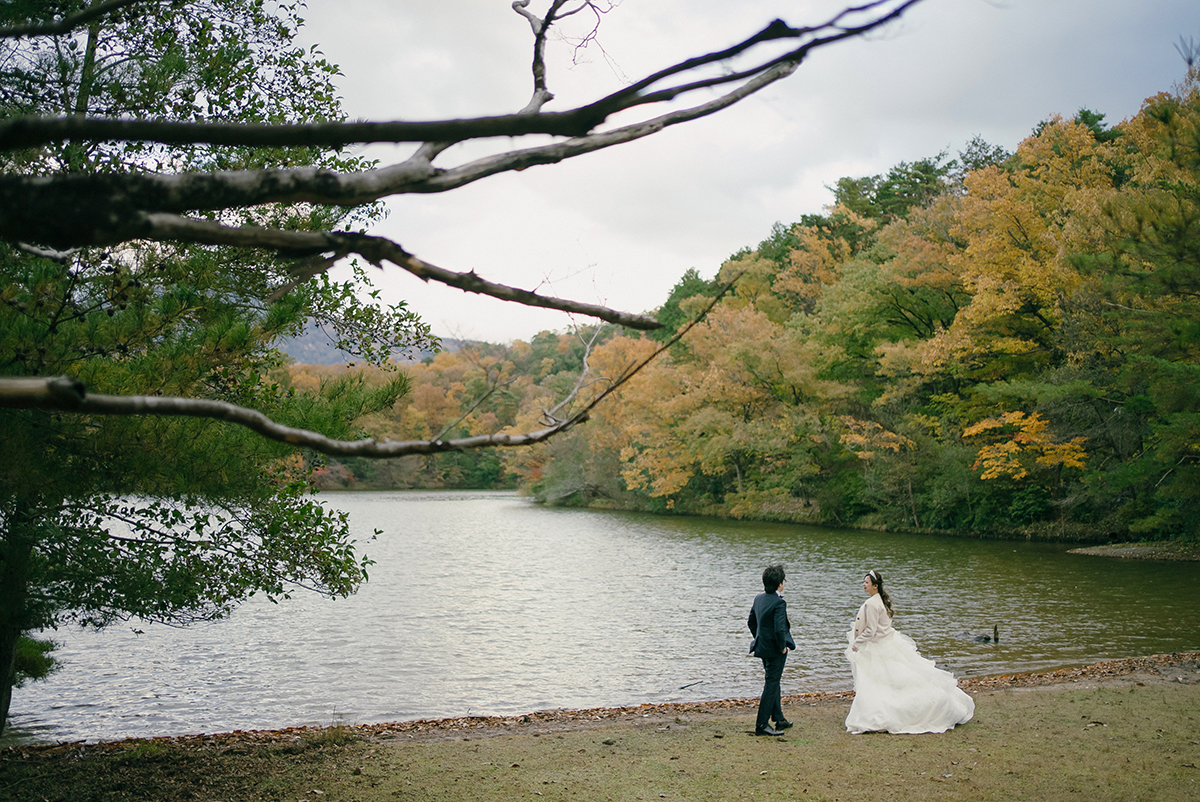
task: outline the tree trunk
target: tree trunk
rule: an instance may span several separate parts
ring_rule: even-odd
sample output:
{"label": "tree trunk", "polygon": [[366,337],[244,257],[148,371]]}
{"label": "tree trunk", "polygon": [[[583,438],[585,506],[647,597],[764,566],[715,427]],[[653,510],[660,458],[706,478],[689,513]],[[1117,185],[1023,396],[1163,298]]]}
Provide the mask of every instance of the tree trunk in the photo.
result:
{"label": "tree trunk", "polygon": [[13,686],[15,679],[15,658],[16,648],[21,632],[10,627],[3,627],[0,633],[0,673],[4,677],[0,684],[0,736],[5,730],[11,703]]}
{"label": "tree trunk", "polygon": [[36,506],[24,503],[21,499],[14,499],[0,524],[3,528],[0,532],[0,735],[4,731],[9,713],[15,676],[15,654],[19,638],[31,625],[27,603],[33,541],[33,517]]}
{"label": "tree trunk", "polygon": [[910,470],[907,478],[908,494],[912,515],[914,522],[914,526],[919,529],[920,527],[912,486],[912,471]]}
{"label": "tree trunk", "polygon": [[100,29],[100,22],[93,22],[89,28],[89,34],[80,75],[80,83],[73,110],[76,115],[86,115],[90,103],[95,77],[95,59]]}
{"label": "tree trunk", "polygon": [[[64,109],[64,113],[73,113],[79,116],[86,115],[89,107],[95,80],[96,65],[95,60],[100,28],[99,22],[93,22],[90,27],[81,70],[79,84],[73,107]],[[65,145],[64,151],[69,171],[75,172],[82,171],[87,165],[87,151],[84,142],[77,140],[70,140]],[[68,100],[65,105],[70,105]]]}

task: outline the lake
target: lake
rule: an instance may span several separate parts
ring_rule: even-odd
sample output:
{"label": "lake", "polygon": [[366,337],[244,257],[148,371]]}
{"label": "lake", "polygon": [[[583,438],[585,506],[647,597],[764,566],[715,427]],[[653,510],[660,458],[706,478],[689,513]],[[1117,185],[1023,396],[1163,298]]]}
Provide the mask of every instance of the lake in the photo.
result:
{"label": "lake", "polygon": [[[785,694],[850,688],[844,636],[862,599],[861,578],[868,568],[881,571],[897,612],[895,627],[913,637],[923,653],[960,676],[1008,673],[1200,647],[1194,612],[1195,564],[1120,560],[1068,554],[1064,546],[850,531],[702,518],[545,508],[507,492],[413,492],[322,494],[321,502],[347,511],[361,549],[376,561],[367,584],[351,599],[328,600],[301,591],[277,605],[254,598],[226,620],[181,629],[133,621],[99,633],[65,629],[53,634],[64,668],[49,679],[14,691],[12,720],[0,745],[26,741],[101,740],[315,724],[356,723],[756,696],[761,688],[761,663],[747,656],[746,616],[766,564],[782,562],[797,652],[790,655],[782,683]],[[977,644],[969,636],[990,631],[999,626],[1000,644]]]}

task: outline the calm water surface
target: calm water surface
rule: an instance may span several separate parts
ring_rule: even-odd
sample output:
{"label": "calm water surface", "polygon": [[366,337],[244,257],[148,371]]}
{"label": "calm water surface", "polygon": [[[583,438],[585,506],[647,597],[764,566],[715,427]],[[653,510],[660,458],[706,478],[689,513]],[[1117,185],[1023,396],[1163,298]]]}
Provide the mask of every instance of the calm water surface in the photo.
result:
{"label": "calm water surface", "polygon": [[[1199,649],[1200,641],[1184,582],[1194,586],[1195,564],[1130,561],[1078,556],[1047,545],[837,531],[808,527],[542,508],[506,492],[325,494],[322,502],[348,511],[362,548],[376,561],[369,583],[350,600],[326,600],[302,592],[277,605],[253,599],[227,620],[183,629],[139,623],[94,633],[63,629],[54,635],[64,667],[57,675],[14,691],[12,729],[0,743],[120,738],[336,723],[353,723],[754,696],[761,688],[761,663],[747,656],[746,616],[764,565],[781,561],[788,571],[786,594],[799,650],[788,659],[783,693],[850,688],[843,637],[862,599],[861,576],[870,567],[882,572],[897,609],[896,627],[914,637],[923,653],[961,676],[1028,670],[1161,652]],[[988,632],[999,626],[1000,645],[975,643],[966,635]]]}

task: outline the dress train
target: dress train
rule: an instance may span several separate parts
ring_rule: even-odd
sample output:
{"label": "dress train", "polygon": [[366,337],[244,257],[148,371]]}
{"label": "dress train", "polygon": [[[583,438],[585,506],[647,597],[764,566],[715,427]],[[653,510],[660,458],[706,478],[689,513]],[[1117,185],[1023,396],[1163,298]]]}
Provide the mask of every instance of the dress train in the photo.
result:
{"label": "dress train", "polygon": [[[913,639],[899,632],[893,631],[880,639],[861,643],[857,652],[847,647],[845,654],[851,665],[854,680],[855,696],[845,723],[848,732],[856,734],[873,731],[886,731],[890,733],[939,733],[971,720],[974,712],[974,700],[957,686],[957,681],[951,673],[935,667],[934,661],[921,656]],[[856,635],[852,630],[847,637],[852,644]]]}

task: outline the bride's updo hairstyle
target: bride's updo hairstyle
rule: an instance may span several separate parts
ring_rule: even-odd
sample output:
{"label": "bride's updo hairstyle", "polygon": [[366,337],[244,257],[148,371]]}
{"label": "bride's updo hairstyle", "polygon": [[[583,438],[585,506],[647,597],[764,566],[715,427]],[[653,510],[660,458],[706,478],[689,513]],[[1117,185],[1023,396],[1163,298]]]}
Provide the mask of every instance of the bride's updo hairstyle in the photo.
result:
{"label": "bride's updo hairstyle", "polygon": [[869,570],[867,576],[876,588],[885,607],[890,617],[894,617],[894,613],[890,598],[883,586],[882,576],[876,570]]}

